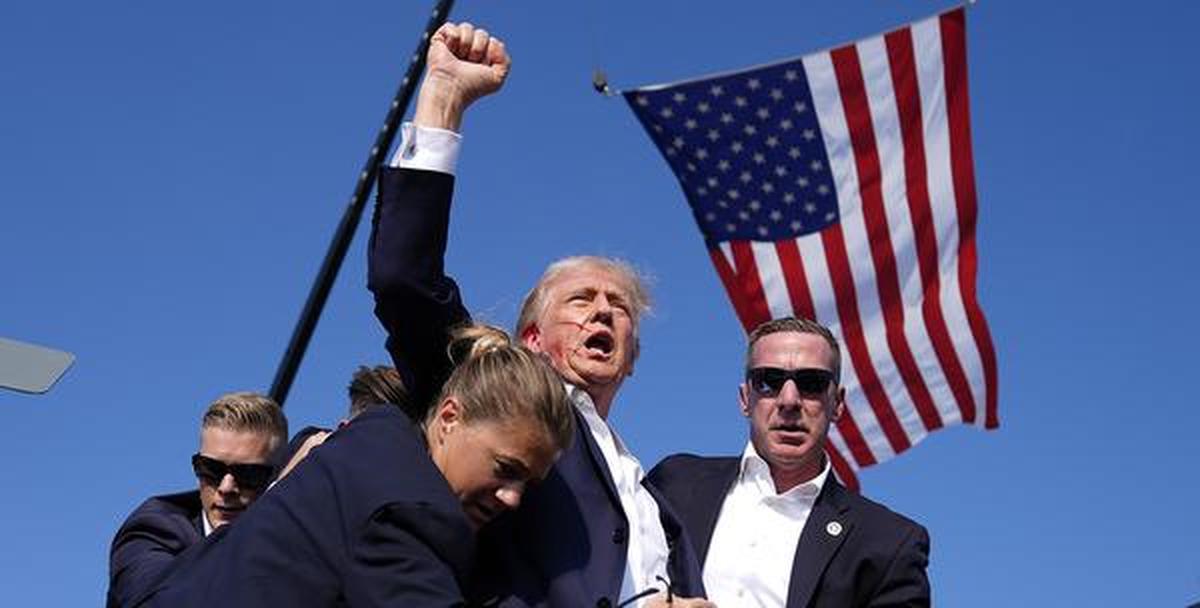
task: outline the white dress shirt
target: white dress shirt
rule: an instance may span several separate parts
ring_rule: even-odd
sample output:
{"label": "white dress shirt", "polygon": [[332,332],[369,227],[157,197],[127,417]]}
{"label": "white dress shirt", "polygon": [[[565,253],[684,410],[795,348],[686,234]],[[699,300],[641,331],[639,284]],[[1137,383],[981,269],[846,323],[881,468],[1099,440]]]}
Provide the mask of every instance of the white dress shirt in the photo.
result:
{"label": "white dress shirt", "polygon": [[748,443],[742,457],[738,479],[726,495],[710,543],[703,570],[703,578],[708,598],[719,606],[746,607],[785,607],[798,541],[830,470],[828,459],[823,470],[816,477],[781,494],[777,492],[767,464],[757,453],[752,443]]}
{"label": "white dress shirt", "polygon": [[202,517],[203,536],[206,537],[210,535],[213,532],[214,528],[210,523],[206,513],[202,507],[201,513]]}
{"label": "white dress shirt", "polygon": [[[590,396],[583,390],[567,384],[568,393],[572,402],[582,415],[592,437],[599,446],[620,499],[621,505],[629,524],[626,565],[618,601],[623,601],[651,587],[662,589],[663,585],[656,577],[669,580],[667,569],[669,550],[657,503],[642,483],[645,475],[639,462],[615,432],[598,413]],[[644,604],[643,600],[633,605],[640,606]]]}

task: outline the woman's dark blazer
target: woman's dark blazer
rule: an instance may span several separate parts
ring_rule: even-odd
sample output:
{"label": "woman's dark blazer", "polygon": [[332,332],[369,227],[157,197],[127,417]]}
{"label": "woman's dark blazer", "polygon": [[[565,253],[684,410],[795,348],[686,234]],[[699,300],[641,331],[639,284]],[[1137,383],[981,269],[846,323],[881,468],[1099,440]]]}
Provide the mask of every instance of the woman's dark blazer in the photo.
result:
{"label": "woman's dark blazer", "polygon": [[270,606],[309,607],[342,606],[463,606],[460,588],[474,554],[473,532],[458,500],[429,457],[418,428],[395,406],[371,408],[334,434],[232,524],[222,528],[180,558],[171,573],[144,605],[180,607],[199,606],[245,607]]}

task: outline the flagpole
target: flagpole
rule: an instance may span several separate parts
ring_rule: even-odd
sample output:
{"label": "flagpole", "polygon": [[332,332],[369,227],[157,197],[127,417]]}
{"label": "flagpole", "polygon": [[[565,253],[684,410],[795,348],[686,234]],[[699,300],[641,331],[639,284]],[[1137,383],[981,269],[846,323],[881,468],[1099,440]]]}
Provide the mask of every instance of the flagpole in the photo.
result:
{"label": "flagpole", "polygon": [[432,35],[446,20],[454,4],[453,0],[439,0],[433,11],[399,88],[390,105],[384,122],[371,148],[365,165],[358,177],[353,193],[330,244],[272,383],[270,395],[276,402],[283,406],[297,371],[358,225],[373,187],[381,158],[390,149],[401,120],[406,112],[425,65],[427,51]]}

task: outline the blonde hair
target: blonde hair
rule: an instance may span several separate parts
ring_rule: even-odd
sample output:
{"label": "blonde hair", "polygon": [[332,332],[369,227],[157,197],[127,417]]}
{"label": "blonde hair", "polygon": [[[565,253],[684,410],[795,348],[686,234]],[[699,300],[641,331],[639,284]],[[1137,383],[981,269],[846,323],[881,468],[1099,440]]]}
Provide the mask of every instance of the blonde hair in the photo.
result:
{"label": "blonde hair", "polygon": [[599,256],[585,255],[567,257],[554,262],[548,266],[534,287],[528,293],[524,299],[515,328],[515,333],[518,337],[544,313],[548,305],[547,296],[551,285],[558,277],[566,272],[586,267],[607,271],[619,277],[624,285],[633,323],[633,332],[636,341],[640,318],[651,309],[651,298],[646,279],[633,265],[624,260]]}
{"label": "blonde hair", "polygon": [[252,392],[233,392],[219,397],[209,406],[202,418],[202,428],[218,428],[240,432],[249,432],[267,434],[270,438],[272,451],[287,441],[288,424],[280,406],[270,397]]}
{"label": "blonde hair", "polygon": [[[519,420],[539,424],[556,447],[561,450],[570,446],[575,432],[574,412],[561,379],[541,356],[514,342],[503,329],[483,324],[471,324],[452,330],[448,353],[456,366],[437,399],[439,404],[452,395],[458,400],[464,422],[483,421],[509,422]],[[427,413],[426,424],[435,416],[438,408],[433,406]]]}

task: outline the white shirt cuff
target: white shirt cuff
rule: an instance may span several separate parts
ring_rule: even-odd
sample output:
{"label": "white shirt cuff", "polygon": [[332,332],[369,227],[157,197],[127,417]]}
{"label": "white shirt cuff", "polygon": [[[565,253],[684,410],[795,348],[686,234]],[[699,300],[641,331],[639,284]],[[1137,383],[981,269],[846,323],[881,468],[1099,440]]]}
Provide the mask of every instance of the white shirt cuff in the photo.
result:
{"label": "white shirt cuff", "polygon": [[418,126],[406,121],[401,127],[402,135],[401,143],[393,155],[389,163],[392,167],[433,171],[454,175],[461,145],[462,135],[452,131],[436,128]]}

